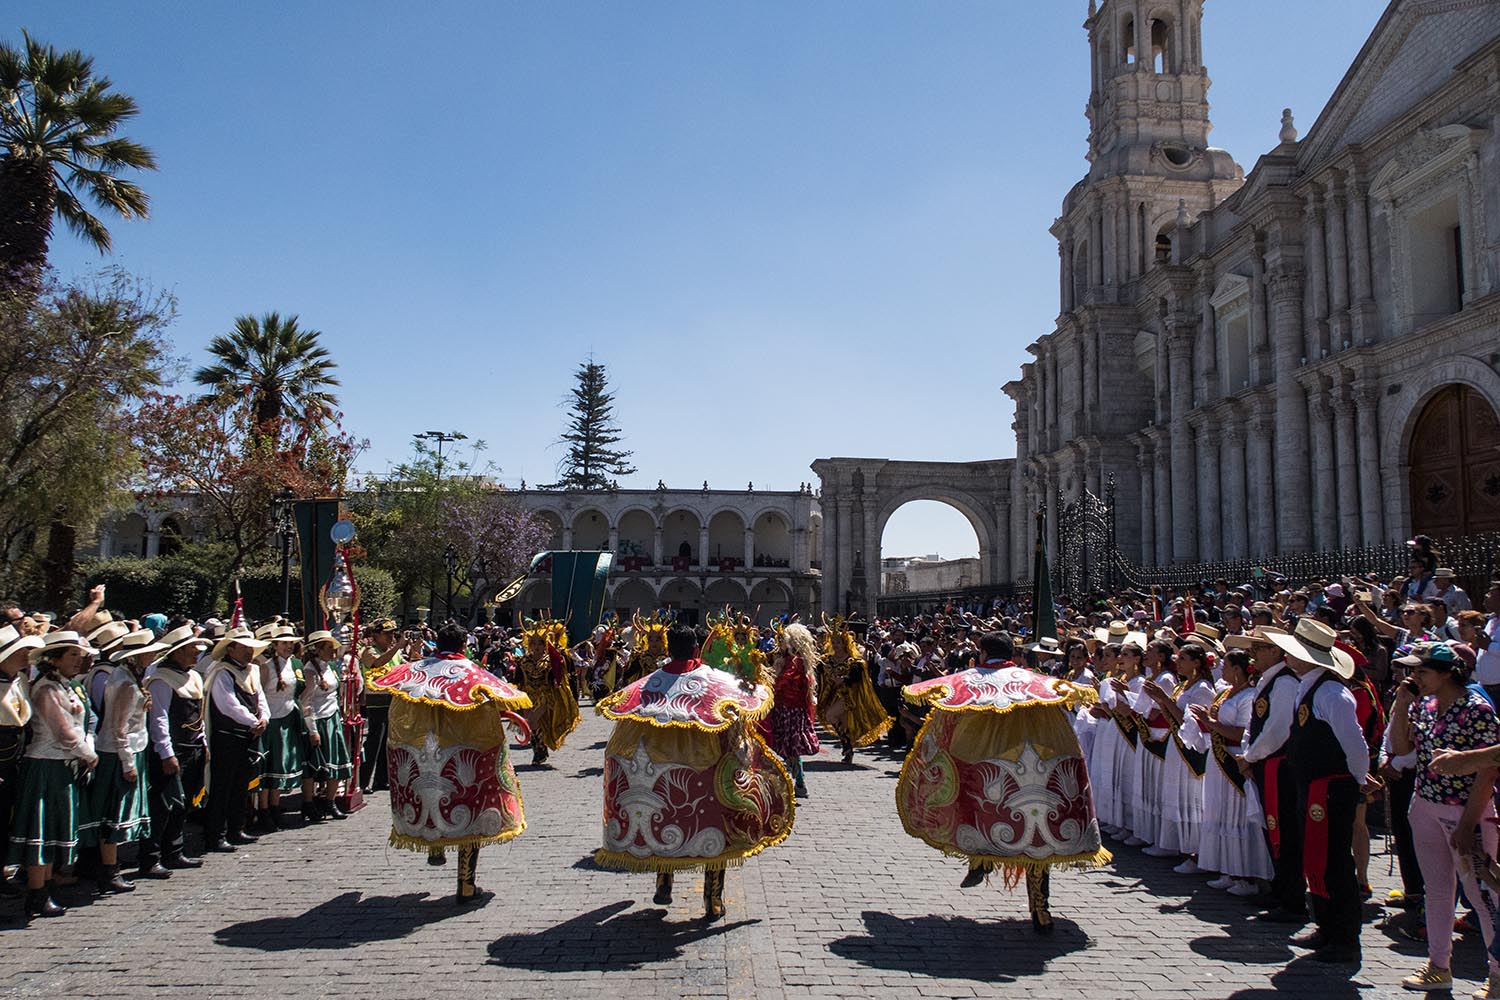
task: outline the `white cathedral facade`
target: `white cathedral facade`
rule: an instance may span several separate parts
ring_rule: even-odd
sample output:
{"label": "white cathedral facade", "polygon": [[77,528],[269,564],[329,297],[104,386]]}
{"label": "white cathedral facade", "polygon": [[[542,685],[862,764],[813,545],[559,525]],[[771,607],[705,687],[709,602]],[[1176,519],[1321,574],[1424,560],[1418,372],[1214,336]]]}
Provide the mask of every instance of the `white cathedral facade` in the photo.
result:
{"label": "white cathedral facade", "polygon": [[1227,152],[1209,146],[1209,79],[1201,46],[1203,0],[1105,0],[1092,6],[1086,25],[1092,56],[1088,174],[1067,195],[1053,230],[1060,253],[1060,312],[1054,329],[1027,348],[1033,359],[1004,390],[1016,403],[1016,455],[1009,486],[1009,567],[1027,567],[1033,530],[1028,514],[1046,504],[1049,551],[1057,552],[1057,503],[1115,482],[1119,547],[1143,565],[1208,562],[1385,543],[1418,532],[1451,537],[1500,529],[1500,4],[1490,0],[1393,0],[1329,102],[1304,135],[1286,113],[1277,144],[1244,171]]}

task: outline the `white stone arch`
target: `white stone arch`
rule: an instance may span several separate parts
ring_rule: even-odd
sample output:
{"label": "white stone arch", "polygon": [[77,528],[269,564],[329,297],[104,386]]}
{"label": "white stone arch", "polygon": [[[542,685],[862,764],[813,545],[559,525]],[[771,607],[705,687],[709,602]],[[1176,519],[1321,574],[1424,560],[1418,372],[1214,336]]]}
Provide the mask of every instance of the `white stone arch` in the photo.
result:
{"label": "white stone arch", "polygon": [[739,509],[732,507],[721,507],[707,517],[708,533],[708,544],[707,557],[709,562],[715,563],[720,559],[734,559],[743,561],[745,550],[745,535],[746,523],[745,516]]}
{"label": "white stone arch", "polygon": [[614,529],[618,542],[615,551],[621,556],[643,556],[649,561],[654,558],[654,543],[658,524],[655,513],[646,506],[633,505],[617,513]]}
{"label": "white stone arch", "polygon": [[606,550],[609,546],[611,524],[609,516],[602,508],[595,506],[588,506],[581,509],[573,516],[571,524],[572,530],[570,547],[575,550]]}
{"label": "white stone arch", "polygon": [[889,519],[899,508],[912,501],[927,500],[943,503],[959,511],[967,519],[974,530],[979,544],[980,576],[979,582],[982,586],[994,583],[993,574],[996,534],[985,513],[987,507],[976,497],[962,490],[939,484],[916,486],[900,490],[885,498],[876,520],[872,558],[877,571],[876,584],[878,590],[878,569],[882,564],[882,551],[883,535]]}
{"label": "white stone arch", "polygon": [[633,578],[624,580],[615,587],[611,595],[610,606],[624,617],[628,618],[632,613],[637,612],[647,615],[656,609],[659,605],[658,595],[654,587],[644,579]]}
{"label": "white stone arch", "polygon": [[1500,413],[1500,375],[1484,362],[1469,356],[1459,355],[1436,363],[1424,371],[1405,380],[1400,393],[1393,397],[1383,397],[1381,408],[1383,432],[1381,447],[1381,463],[1387,531],[1392,540],[1405,539],[1411,526],[1410,469],[1408,444],[1416,423],[1428,401],[1440,390],[1454,384],[1465,384],[1480,393],[1496,413]]}
{"label": "white stone arch", "polygon": [[532,508],[529,513],[546,523],[549,529],[549,535],[544,547],[549,550],[560,550],[564,548],[564,532],[567,521],[559,510],[549,507]]}
{"label": "white stone arch", "polygon": [[119,519],[113,527],[111,544],[112,554],[127,556],[144,557],[146,549],[146,534],[149,529],[149,520],[139,512],[132,511]]}
{"label": "white stone arch", "polygon": [[757,565],[790,567],[793,547],[792,522],[789,514],[778,508],[766,508],[757,513],[752,523],[754,558]]}
{"label": "white stone arch", "polygon": [[679,554],[680,546],[685,540],[690,548],[692,561],[695,565],[700,555],[700,533],[703,523],[698,511],[691,507],[680,505],[669,510],[660,520],[663,534],[663,559],[669,566],[672,559]]}
{"label": "white stone arch", "polygon": [[703,590],[693,579],[682,577],[674,577],[663,584],[658,596],[659,604],[677,609],[699,612],[703,609]]}
{"label": "white stone arch", "polygon": [[775,618],[787,613],[792,609],[793,595],[786,582],[774,579],[761,579],[752,586],[749,593],[748,610],[757,615],[757,624],[764,626]]}
{"label": "white stone arch", "polygon": [[703,603],[706,609],[719,612],[727,606],[733,611],[754,610],[748,607],[749,597],[745,585],[738,580],[729,578],[720,578],[709,582],[703,592]]}

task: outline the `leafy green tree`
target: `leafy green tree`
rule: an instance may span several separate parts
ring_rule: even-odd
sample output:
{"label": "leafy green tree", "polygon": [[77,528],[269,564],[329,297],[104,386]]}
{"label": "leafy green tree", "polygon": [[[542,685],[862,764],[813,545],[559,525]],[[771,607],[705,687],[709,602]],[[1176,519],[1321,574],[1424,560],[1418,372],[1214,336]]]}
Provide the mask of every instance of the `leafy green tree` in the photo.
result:
{"label": "leafy green tree", "polygon": [[269,312],[259,316],[238,316],[230,333],[213,338],[207,351],[217,360],[194,373],[194,381],[207,388],[218,401],[233,406],[246,406],[256,433],[279,437],[287,420],[306,427],[332,419],[339,400],[329,390],[341,384],[333,373],[337,366],[329,352],[320,343],[320,331],[300,328],[298,316]]}
{"label": "leafy green tree", "polygon": [[85,199],[123,219],[147,217],[149,198],[137,184],[123,175],[128,171],[156,169],[155,157],[149,149],[116,132],[139,112],[131,96],[113,91],[110,79],[95,74],[92,58],[77,50],[60,51],[25,34],[20,48],[0,43],[0,197],[0,289],[38,291],[44,279],[54,216],[103,253],[111,248],[111,232],[85,205]]}
{"label": "leafy green tree", "polygon": [[575,375],[575,385],[563,402],[572,410],[567,429],[558,442],[566,446],[566,453],[558,465],[558,481],[541,488],[568,490],[601,490],[619,488],[615,477],[633,474],[636,470],[628,461],[633,452],[615,448],[624,438],[613,420],[613,394],[609,391],[606,366],[591,359],[579,365]]}
{"label": "leafy green tree", "polygon": [[71,589],[77,533],[108,509],[128,499],[126,491],[139,462],[132,434],[139,408],[167,376],[171,363],[163,333],[176,314],[172,297],[150,291],[129,275],[113,270],[71,286],[46,282],[35,296],[0,297],[0,574],[13,580],[38,558],[37,547],[45,533],[44,583],[38,596],[48,607],[60,609]]}

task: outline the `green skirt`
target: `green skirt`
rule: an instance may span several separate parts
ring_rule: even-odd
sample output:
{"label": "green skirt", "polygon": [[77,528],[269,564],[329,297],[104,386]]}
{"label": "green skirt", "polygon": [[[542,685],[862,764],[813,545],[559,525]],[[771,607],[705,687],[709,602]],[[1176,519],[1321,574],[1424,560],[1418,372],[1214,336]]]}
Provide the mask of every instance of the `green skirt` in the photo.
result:
{"label": "green skirt", "polygon": [[348,779],[353,773],[352,762],[346,740],[341,712],[326,718],[315,720],[315,727],[320,739],[320,746],[312,746],[310,740],[305,743],[305,759],[303,775],[307,780],[328,781],[338,781]]}
{"label": "green skirt", "polygon": [[144,839],[150,836],[150,823],[147,791],[146,750],[134,754],[135,782],[126,782],[119,755],[115,753],[102,753],[89,790],[86,817],[79,825],[79,840],[85,847],[103,843],[122,844]]}
{"label": "green skirt", "polygon": [[293,791],[299,788],[304,775],[304,764],[302,723],[299,712],[293,711],[286,715],[270,721],[262,739],[265,754],[261,771],[260,789],[270,791]]}
{"label": "green skirt", "polygon": [[26,758],[22,762],[20,779],[21,786],[12,823],[8,863],[30,865],[67,865],[75,861],[78,842],[79,789],[73,763],[62,760]]}

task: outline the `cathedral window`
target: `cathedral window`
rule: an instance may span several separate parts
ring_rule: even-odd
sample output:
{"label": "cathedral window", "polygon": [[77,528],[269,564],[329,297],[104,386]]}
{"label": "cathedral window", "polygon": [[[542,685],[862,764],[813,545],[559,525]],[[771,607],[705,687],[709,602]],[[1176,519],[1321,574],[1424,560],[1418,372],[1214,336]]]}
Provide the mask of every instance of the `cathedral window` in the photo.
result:
{"label": "cathedral window", "polygon": [[1173,239],[1172,234],[1175,224],[1171,224],[1162,229],[1156,236],[1154,246],[1155,255],[1154,262],[1156,266],[1170,264],[1172,260],[1172,251]]}
{"label": "cathedral window", "polygon": [[1171,70],[1171,60],[1169,59],[1170,23],[1160,19],[1151,20],[1151,55],[1153,70],[1156,74],[1165,74]]}
{"label": "cathedral window", "polygon": [[1136,63],[1137,59],[1135,22],[1133,17],[1126,17],[1122,25],[1120,37],[1121,43],[1122,61],[1127,65]]}
{"label": "cathedral window", "polygon": [[1213,311],[1217,341],[1217,359],[1222,393],[1232,395],[1248,387],[1250,376],[1250,281],[1242,275],[1228,275],[1220,281],[1209,301]]}
{"label": "cathedral window", "polygon": [[1413,313],[1415,327],[1462,310],[1464,290],[1462,228],[1460,221],[1458,197],[1452,196],[1415,214],[1410,219]]}

